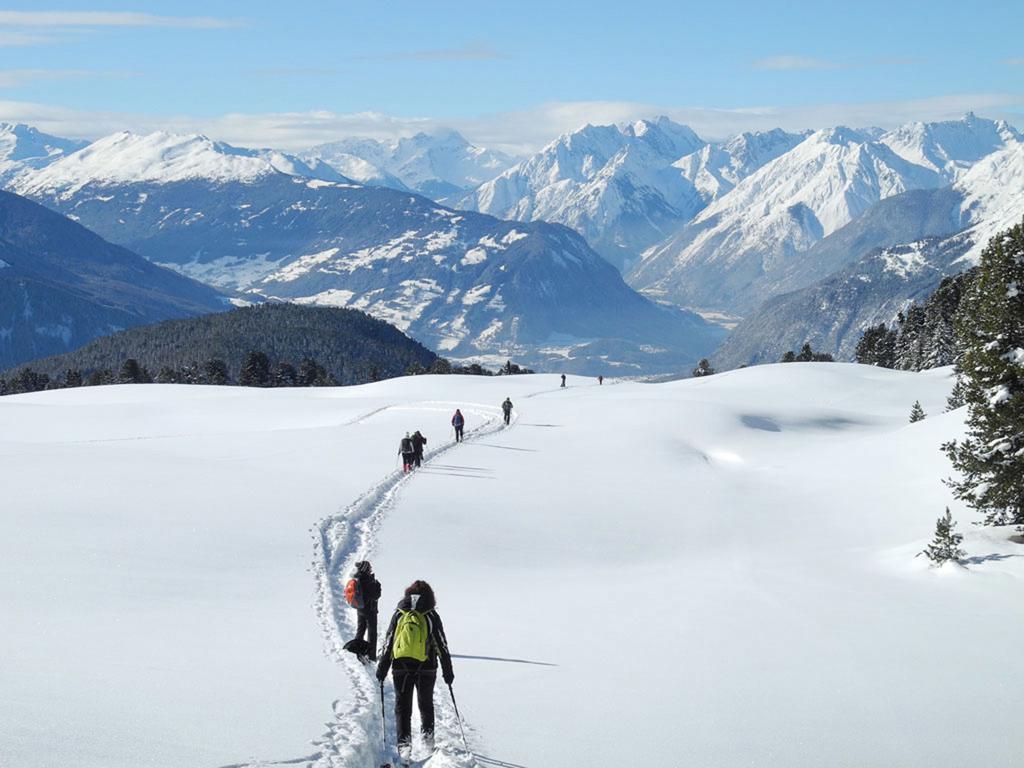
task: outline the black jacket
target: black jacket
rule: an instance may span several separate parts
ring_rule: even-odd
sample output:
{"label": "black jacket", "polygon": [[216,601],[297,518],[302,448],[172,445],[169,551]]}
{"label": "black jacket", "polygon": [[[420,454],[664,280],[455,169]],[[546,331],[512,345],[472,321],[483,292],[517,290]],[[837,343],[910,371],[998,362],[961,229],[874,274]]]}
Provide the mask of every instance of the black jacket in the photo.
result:
{"label": "black jacket", "polygon": [[422,456],[424,446],[427,442],[427,439],[417,431],[413,435],[411,439],[415,454],[421,456]]}
{"label": "black jacket", "polygon": [[357,571],[355,577],[359,583],[360,593],[363,599],[363,607],[357,610],[376,613],[378,608],[378,601],[382,592],[381,585],[374,575],[371,571]]}
{"label": "black jacket", "polygon": [[424,615],[427,621],[429,632],[427,661],[421,662],[402,659],[394,660],[392,656],[394,636],[402,611],[413,610],[413,602],[410,596],[406,596],[400,601],[388,627],[377,669],[377,679],[384,679],[393,661],[397,665],[410,665],[414,668],[426,671],[436,671],[439,660],[445,681],[450,682],[454,677],[451,658],[441,619],[435,610],[432,602],[424,602],[421,596],[417,596],[416,610]]}

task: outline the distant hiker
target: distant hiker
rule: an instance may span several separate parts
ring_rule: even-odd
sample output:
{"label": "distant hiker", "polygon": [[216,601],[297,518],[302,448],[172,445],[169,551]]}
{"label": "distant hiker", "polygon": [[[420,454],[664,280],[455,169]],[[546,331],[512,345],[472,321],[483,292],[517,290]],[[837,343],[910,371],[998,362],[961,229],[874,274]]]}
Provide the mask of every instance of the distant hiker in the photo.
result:
{"label": "distant hiker", "polygon": [[510,418],[513,405],[510,399],[507,397],[501,406],[504,416],[504,422],[507,426],[510,422]]}
{"label": "distant hiker", "polygon": [[434,749],[434,711],[433,694],[439,659],[444,682],[450,686],[455,678],[441,618],[435,611],[436,602],[433,590],[427,582],[418,580],[405,589],[405,596],[399,603],[389,626],[376,672],[377,679],[383,683],[391,667],[395,692],[395,712],[399,755],[404,761],[410,757],[412,744],[411,721],[414,689],[419,708],[423,745],[430,750]]}
{"label": "distant hiker", "polygon": [[414,461],[415,467],[420,467],[422,462],[423,457],[424,447],[427,442],[427,438],[424,437],[418,429],[413,434],[411,438],[414,449]]}
{"label": "distant hiker", "polygon": [[566,375],[562,373],[561,378],[561,386],[562,388],[566,387]]}
{"label": "distant hiker", "polygon": [[346,585],[344,595],[347,603],[357,610],[357,636],[344,645],[345,649],[354,653],[362,660],[377,661],[377,636],[378,602],[381,595],[381,585],[374,575],[370,561],[360,561],[355,564],[355,572]]}
{"label": "distant hiker", "polygon": [[465,421],[460,409],[457,409],[451,421],[455,431],[455,436],[456,442],[461,442],[463,438],[463,432]]}
{"label": "distant hiker", "polygon": [[603,385],[603,375],[599,375],[598,377],[599,385]]}
{"label": "distant hiker", "polygon": [[400,443],[399,453],[402,457],[403,467],[403,472],[407,473],[412,470],[415,459],[415,447],[408,431]]}

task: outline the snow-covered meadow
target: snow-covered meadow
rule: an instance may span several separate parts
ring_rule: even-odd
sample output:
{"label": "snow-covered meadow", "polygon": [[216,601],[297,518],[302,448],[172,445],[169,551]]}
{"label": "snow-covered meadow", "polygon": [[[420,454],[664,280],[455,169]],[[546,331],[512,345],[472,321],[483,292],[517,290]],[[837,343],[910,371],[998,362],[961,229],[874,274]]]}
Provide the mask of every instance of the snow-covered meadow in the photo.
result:
{"label": "snow-covered meadow", "polygon": [[[0,399],[0,616],[0,765],[213,766],[282,762],[357,767],[380,763],[377,683],[353,658],[334,653],[351,619],[322,586],[368,552],[384,585],[382,624],[405,584],[418,577],[433,583],[455,658],[455,688],[475,752],[521,766],[894,766],[1013,765],[1020,746],[1016,723],[1024,675],[1015,663],[1024,616],[1019,594],[1022,549],[1003,531],[976,528],[940,481],[950,470],[938,446],[962,429],[962,413],[943,413],[950,371],[914,374],[843,364],[789,364],[657,385],[572,378],[563,391],[556,376],[408,378],[343,389],[261,390],[143,385],[60,391]],[[970,568],[931,569],[918,553],[948,503],[965,534]],[[417,427],[430,439],[425,467],[404,481],[396,472],[398,438]],[[449,417],[458,404],[467,416],[468,442],[450,448]],[[443,704],[441,742],[459,744],[449,705]],[[508,395],[516,405],[514,424],[502,429],[497,406]],[[427,766],[469,765],[469,759],[439,754]],[[906,417],[916,399],[930,416],[911,426]]]}

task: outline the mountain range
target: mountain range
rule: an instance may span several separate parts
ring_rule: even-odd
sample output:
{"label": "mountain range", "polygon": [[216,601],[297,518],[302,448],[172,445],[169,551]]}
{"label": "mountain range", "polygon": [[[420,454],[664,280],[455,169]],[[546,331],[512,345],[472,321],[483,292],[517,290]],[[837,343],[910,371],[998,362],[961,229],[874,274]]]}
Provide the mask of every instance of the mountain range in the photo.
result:
{"label": "mountain range", "polygon": [[[926,274],[941,275],[967,265],[997,228],[1019,218],[1024,185],[1016,154],[1024,139],[1012,125],[968,115],[959,120],[908,124],[893,130],[838,127],[798,133],[762,131],[710,142],[665,117],[617,126],[583,126],[521,161],[472,144],[452,130],[395,140],[345,139],[296,154],[239,148],[201,136],[114,134],[84,147],[22,126],[0,126],[0,157],[6,188],[35,199],[149,259],[250,301],[281,300],[362,308],[456,359],[517,360],[534,365],[585,371],[619,365],[632,372],[663,370],[707,351],[723,334],[694,315],[735,317],[741,323],[715,359],[719,367],[775,357],[776,347],[811,339],[845,357],[865,321],[891,315],[929,285]],[[928,262],[912,280],[890,266],[912,252],[908,263]],[[638,299],[635,289],[662,306]]]}
{"label": "mountain range", "polygon": [[497,175],[513,164],[513,159],[501,152],[472,145],[457,131],[445,130],[430,134],[420,132],[412,137],[386,141],[363,138],[346,139],[316,146],[300,154],[302,158],[311,162],[324,162],[349,178],[360,183],[417,192],[434,200],[443,202],[476,187]]}
{"label": "mountain range", "polygon": [[202,136],[116,134],[13,180],[11,187],[155,262],[254,301],[272,299],[364,309],[450,357],[504,362],[508,357],[533,366],[556,366],[567,371],[635,373],[678,368],[710,352],[724,334],[692,313],[656,305],[626,286],[620,274],[571,229],[543,222],[509,223],[484,214],[451,210],[417,194],[354,183],[315,161],[267,151],[237,149]]}

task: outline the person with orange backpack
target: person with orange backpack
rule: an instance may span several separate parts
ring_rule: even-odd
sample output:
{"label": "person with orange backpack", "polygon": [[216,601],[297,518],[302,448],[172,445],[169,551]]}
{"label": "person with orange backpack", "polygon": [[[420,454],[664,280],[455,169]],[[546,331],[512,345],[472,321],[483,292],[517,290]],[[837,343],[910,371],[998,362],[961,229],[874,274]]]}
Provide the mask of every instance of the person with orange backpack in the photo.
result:
{"label": "person with orange backpack", "polygon": [[364,662],[377,660],[377,635],[378,603],[382,590],[381,585],[374,575],[370,561],[360,561],[355,564],[355,573],[346,584],[344,596],[347,603],[357,610],[357,636],[346,643],[343,648],[357,655]]}
{"label": "person with orange backpack", "polygon": [[391,668],[395,693],[395,711],[399,757],[405,762],[410,759],[412,746],[411,719],[414,692],[419,708],[423,746],[432,752],[434,748],[434,709],[433,694],[439,661],[443,679],[450,688],[454,679],[451,657],[441,619],[437,613],[435,597],[431,586],[425,581],[417,580],[407,587],[389,625],[376,673],[383,694],[383,684]]}

